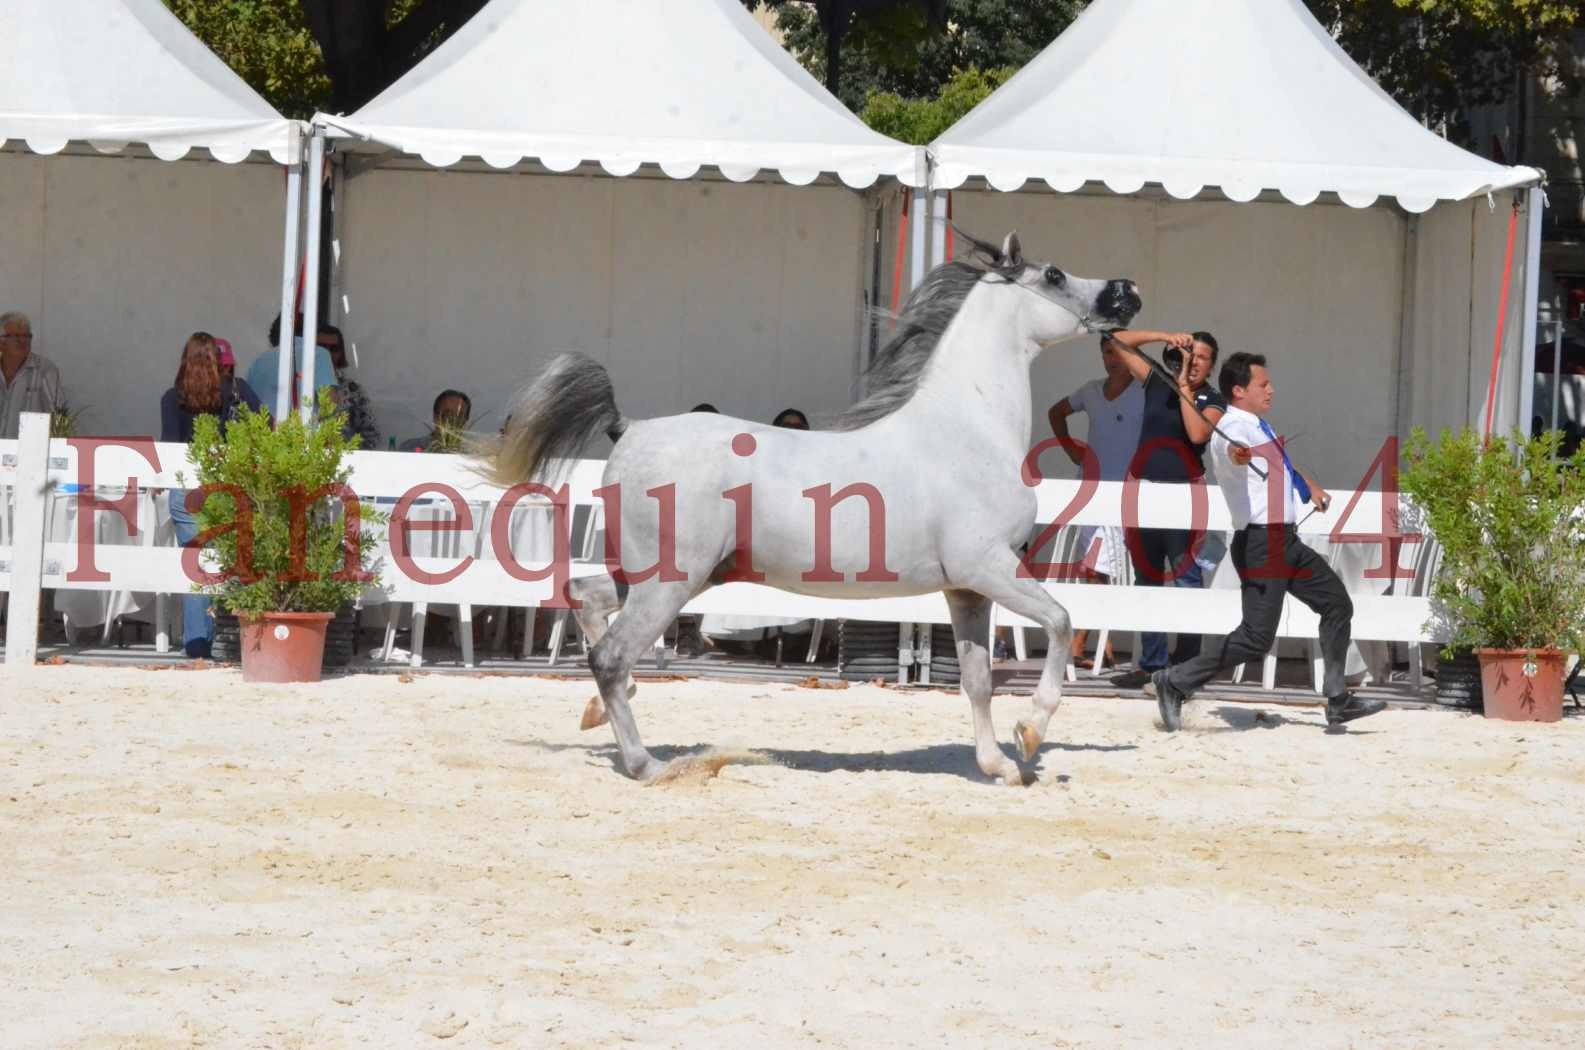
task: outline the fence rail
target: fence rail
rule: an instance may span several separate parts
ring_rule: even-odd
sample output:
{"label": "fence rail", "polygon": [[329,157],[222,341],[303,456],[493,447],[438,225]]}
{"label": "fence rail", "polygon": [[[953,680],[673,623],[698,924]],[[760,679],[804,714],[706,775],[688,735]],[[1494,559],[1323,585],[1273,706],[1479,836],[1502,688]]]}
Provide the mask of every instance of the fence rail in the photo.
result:
{"label": "fence rail", "polygon": [[[47,415],[24,415],[20,441],[0,441],[0,487],[6,491],[5,513],[0,515],[0,591],[10,591],[7,663],[30,663],[35,657],[40,589],[185,593],[191,588],[181,566],[181,552],[168,535],[159,541],[158,491],[184,488],[194,475],[185,444],[50,440]],[[384,596],[389,601],[490,606],[538,606],[552,601],[552,579],[522,580],[522,569],[544,569],[550,548],[551,503],[534,495],[520,501],[515,512],[501,510],[505,491],[483,480],[463,457],[359,451],[351,456],[351,486],[362,500],[387,507],[419,485],[443,487],[425,494],[427,521],[456,527],[414,547],[410,573],[397,566],[386,536],[378,550]],[[1181,528],[1197,516],[1212,534],[1231,530],[1227,507],[1216,487],[1110,483],[1046,480],[1037,483],[1038,521],[1068,528],[1091,525]],[[1043,583],[1080,628],[1226,634],[1240,619],[1239,591],[1221,586],[1199,589],[1116,587],[1054,581]],[[738,582],[709,589],[688,605],[686,612],[833,620],[842,618],[919,623],[951,622],[941,594],[861,600],[801,595]],[[1335,494],[1329,511],[1311,514],[1299,527],[1305,540],[1337,550],[1342,543],[1382,549],[1372,560],[1413,561],[1417,545],[1396,538],[1399,507],[1396,495],[1364,491]],[[1422,579],[1373,584],[1351,579],[1355,638],[1399,642],[1440,641]],[[569,520],[592,530],[603,461],[580,460],[568,469]],[[134,524],[123,543],[101,542],[96,528],[112,511],[94,510],[85,523],[84,494],[101,501],[130,498]],[[499,513],[539,517],[538,527],[526,529],[537,551],[501,550],[490,528]],[[1316,615],[1290,598],[1279,626],[1278,637],[1313,639],[1319,634]],[[54,535],[50,508],[67,501],[72,535]],[[455,522],[445,490],[455,492],[468,507],[466,522]],[[604,572],[597,556],[573,562],[572,575]],[[998,624],[1035,626],[1014,614],[998,609]],[[466,563],[466,567],[447,583],[426,581]],[[101,579],[80,579],[89,556]],[[507,528],[519,540],[525,531]]]}

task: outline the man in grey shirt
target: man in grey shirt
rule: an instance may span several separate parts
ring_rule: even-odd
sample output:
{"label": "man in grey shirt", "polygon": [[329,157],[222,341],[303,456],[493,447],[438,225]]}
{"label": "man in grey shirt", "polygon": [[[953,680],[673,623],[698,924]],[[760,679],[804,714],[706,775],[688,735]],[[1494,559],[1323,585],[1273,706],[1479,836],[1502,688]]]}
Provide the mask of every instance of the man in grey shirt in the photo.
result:
{"label": "man in grey shirt", "polygon": [[23,412],[54,413],[65,405],[59,369],[44,356],[32,351],[33,335],[29,318],[24,314],[12,311],[0,315],[0,439],[14,439],[18,437],[20,417]]}

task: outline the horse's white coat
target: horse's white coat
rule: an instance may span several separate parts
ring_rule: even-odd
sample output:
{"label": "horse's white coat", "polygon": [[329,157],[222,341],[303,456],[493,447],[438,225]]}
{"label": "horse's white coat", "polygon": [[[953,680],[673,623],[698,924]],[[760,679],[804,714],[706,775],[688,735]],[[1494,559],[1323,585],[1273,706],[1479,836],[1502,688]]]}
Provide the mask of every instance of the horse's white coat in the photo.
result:
{"label": "horse's white coat", "polygon": [[[725,577],[736,565],[738,499],[751,499],[752,568],[770,585],[799,593],[875,597],[945,591],[951,607],[964,691],[973,708],[977,761],[982,771],[1007,783],[1021,783],[1021,769],[997,745],[990,714],[989,610],[992,601],[1045,627],[1050,647],[1030,714],[1015,729],[1020,755],[1031,759],[1058,704],[1070,631],[1068,614],[1032,579],[1018,577],[1020,553],[1035,520],[1036,497],[1019,473],[1031,438],[1030,365],[1041,350],[1086,331],[1089,324],[1124,324],[1138,308],[1137,297],[1114,316],[1104,316],[1108,282],[1064,276],[1054,284],[1043,267],[1029,266],[1009,278],[990,272],[970,291],[935,347],[913,397],[898,410],[858,430],[800,432],[700,412],[630,423],[608,461],[603,483],[621,488],[620,513],[607,518],[607,536],[618,536],[621,570],[633,578],[624,602],[610,577],[575,582],[571,593],[586,605],[578,614],[593,643],[590,660],[629,775],[649,779],[664,768],[643,748],[629,705],[631,669],[690,598]],[[818,528],[817,497],[856,489],[831,508],[829,532]],[[670,547],[678,574],[651,571]],[[660,490],[675,498],[675,524],[661,513]],[[882,564],[872,564],[872,531],[884,539]],[[829,574],[818,560],[821,535],[829,541]],[[1002,256],[1021,264],[1012,236]],[[592,703],[584,724],[598,724],[600,704]]]}

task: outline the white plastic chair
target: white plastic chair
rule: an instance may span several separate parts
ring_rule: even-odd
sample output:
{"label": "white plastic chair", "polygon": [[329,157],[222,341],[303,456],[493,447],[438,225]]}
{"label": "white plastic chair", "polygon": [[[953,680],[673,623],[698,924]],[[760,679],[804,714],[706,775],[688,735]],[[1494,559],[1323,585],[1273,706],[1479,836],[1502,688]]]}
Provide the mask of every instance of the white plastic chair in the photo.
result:
{"label": "white plastic chair", "polygon": [[[555,508],[551,504],[522,502],[514,507],[508,527],[508,534],[513,556],[526,564],[548,556],[554,549]],[[506,648],[511,606],[497,606],[498,616],[491,644],[492,650],[499,652]],[[532,656],[534,649],[534,636],[537,620],[537,606],[530,604],[525,607],[525,621],[521,652],[524,657]],[[495,558],[493,540],[487,532],[481,537],[481,557]],[[519,549],[525,533],[532,550]],[[550,539],[548,546],[541,546],[536,540]],[[539,518],[536,525],[530,527],[527,523]]]}
{"label": "white plastic chair", "polygon": [[[1109,585],[1131,587],[1135,585],[1135,575],[1131,557],[1128,552],[1125,538],[1123,548],[1116,561]],[[1104,656],[1110,632],[1110,628],[1102,628],[1097,639],[1096,657],[1092,665],[1091,677],[1100,677],[1104,669]],[[1142,632],[1134,631],[1132,635],[1132,661],[1137,666],[1142,650]],[[1089,552],[1080,550],[1074,553],[1075,559],[1085,558]]]}
{"label": "white plastic chair", "polygon": [[[1431,594],[1442,563],[1442,549],[1439,542],[1429,530],[1425,529],[1411,564],[1412,576],[1405,580],[1394,580],[1394,593],[1401,593],[1409,597],[1423,597]],[[1407,685],[1411,691],[1419,691],[1424,681],[1422,642],[1409,642],[1408,647],[1409,676]]]}
{"label": "white plastic chair", "polygon": [[[478,557],[481,534],[487,532],[489,504],[481,502],[467,504],[473,527],[471,531],[455,530],[421,530],[419,534],[428,537],[417,545],[425,550],[415,550],[412,534],[404,537],[408,554],[460,559],[466,553]],[[429,608],[428,601],[411,602],[410,666],[416,669],[422,667],[424,638]],[[475,666],[472,624],[472,605],[458,602],[454,607],[456,611],[455,628],[464,666],[471,669]],[[388,611],[382,660],[390,660],[400,615],[400,603],[392,603]],[[456,520],[449,502],[437,502],[419,510],[425,522],[436,523]]]}

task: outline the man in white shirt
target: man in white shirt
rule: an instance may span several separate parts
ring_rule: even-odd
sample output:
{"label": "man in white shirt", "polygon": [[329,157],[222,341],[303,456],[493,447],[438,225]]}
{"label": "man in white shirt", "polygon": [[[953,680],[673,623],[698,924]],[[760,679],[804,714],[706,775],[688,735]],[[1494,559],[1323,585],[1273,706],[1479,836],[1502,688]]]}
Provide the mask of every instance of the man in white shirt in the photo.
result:
{"label": "man in white shirt", "polygon": [[[1170,732],[1180,728],[1182,704],[1224,669],[1263,658],[1274,643],[1285,596],[1290,593],[1319,614],[1329,728],[1382,711],[1385,702],[1363,700],[1348,693],[1344,677],[1345,658],[1351,637],[1352,604],[1345,588],[1323,558],[1301,542],[1295,529],[1300,502],[1310,502],[1323,509],[1330,496],[1295,468],[1263,416],[1270,408],[1274,391],[1264,356],[1237,352],[1222,366],[1218,384],[1229,406],[1210,445],[1217,477],[1236,529],[1230,551],[1241,581],[1242,621],[1219,648],[1155,673],[1152,681],[1164,727]],[[1254,458],[1263,461],[1265,479],[1249,467]]]}

